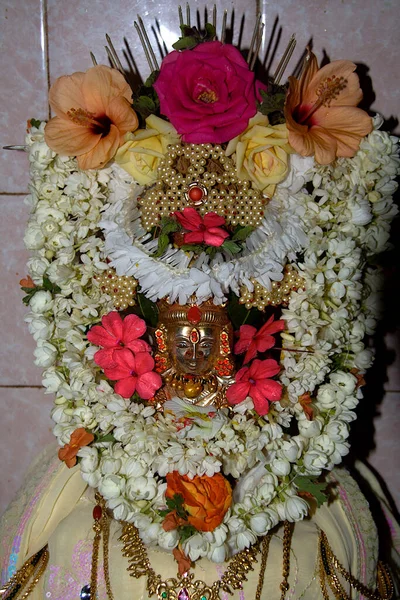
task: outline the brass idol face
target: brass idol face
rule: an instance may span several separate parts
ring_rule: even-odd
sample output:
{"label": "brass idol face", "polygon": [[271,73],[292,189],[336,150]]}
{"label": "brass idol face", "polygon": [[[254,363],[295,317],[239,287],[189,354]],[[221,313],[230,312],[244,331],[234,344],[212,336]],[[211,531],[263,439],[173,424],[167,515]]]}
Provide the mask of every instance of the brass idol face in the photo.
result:
{"label": "brass idol face", "polygon": [[168,351],[177,374],[206,375],[213,370],[218,354],[219,349],[218,328],[208,326],[177,325],[168,327]]}

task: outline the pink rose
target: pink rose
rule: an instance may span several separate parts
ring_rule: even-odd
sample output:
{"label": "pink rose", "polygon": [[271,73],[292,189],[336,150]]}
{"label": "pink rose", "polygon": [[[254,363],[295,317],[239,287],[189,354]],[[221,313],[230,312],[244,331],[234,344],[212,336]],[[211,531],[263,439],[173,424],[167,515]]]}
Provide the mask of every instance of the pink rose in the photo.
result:
{"label": "pink rose", "polygon": [[198,144],[205,143],[221,143],[231,140],[246,129],[249,119],[256,114],[256,103],[254,74],[249,68],[239,51],[232,45],[214,41],[200,44],[192,50],[172,51],[162,62],[160,73],[154,85],[160,100],[160,110],[171,122],[185,142]]}

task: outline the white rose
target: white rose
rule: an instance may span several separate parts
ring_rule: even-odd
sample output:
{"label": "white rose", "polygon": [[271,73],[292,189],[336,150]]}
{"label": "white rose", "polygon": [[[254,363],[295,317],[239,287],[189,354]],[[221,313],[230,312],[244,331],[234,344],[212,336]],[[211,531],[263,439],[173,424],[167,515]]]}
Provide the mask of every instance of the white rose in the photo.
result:
{"label": "white rose", "polygon": [[284,456],[289,462],[294,462],[300,457],[303,450],[304,444],[300,439],[296,438],[292,438],[291,440],[286,440],[282,442],[282,445],[280,450],[280,454]]}
{"label": "white rose", "polygon": [[30,301],[29,305],[31,309],[34,313],[41,314],[51,310],[53,302],[52,294],[48,291],[37,291],[32,297]]}
{"label": "white rose", "polygon": [[290,522],[294,522],[299,521],[306,517],[308,513],[309,508],[307,502],[298,496],[291,496],[285,500],[284,504],[280,504],[276,506],[278,513],[282,520],[286,520]]}
{"label": "white rose", "polygon": [[117,498],[122,495],[125,488],[125,481],[122,477],[115,475],[110,475],[104,477],[100,483],[98,488],[100,493],[104,498],[108,499]]}
{"label": "white rose", "polygon": [[278,459],[273,460],[271,464],[271,469],[274,474],[280,477],[282,477],[286,476],[290,473],[291,467],[290,463],[287,460],[278,458]]}
{"label": "white rose", "polygon": [[205,538],[199,533],[191,537],[183,544],[183,548],[185,553],[192,561],[196,561],[198,558],[206,556],[209,549],[209,544]]}
{"label": "white rose", "polygon": [[[42,381],[43,386],[46,388],[45,394],[53,394],[57,392],[64,383],[65,385],[65,380],[61,374],[57,372],[55,368],[50,368],[45,371]],[[63,400],[65,403],[65,398]]]}
{"label": "white rose", "polygon": [[86,474],[93,473],[97,469],[99,460],[98,451],[95,447],[84,447],[79,450],[77,455],[81,458],[80,465],[81,472]]}
{"label": "white rose", "polygon": [[130,500],[149,500],[153,499],[156,495],[157,491],[157,483],[153,477],[133,477],[128,479],[126,486],[126,494]]}
{"label": "white rose", "polygon": [[364,349],[364,350],[357,354],[354,359],[354,366],[362,371],[366,371],[371,365],[373,361],[373,352],[369,349]]}
{"label": "white rose", "polygon": [[35,361],[34,361],[36,365],[44,368],[49,367],[55,363],[57,356],[57,348],[48,342],[39,339],[37,348],[34,351]]}
{"label": "white rose", "polygon": [[40,284],[41,286],[43,280],[43,276],[46,272],[46,271],[50,264],[45,258],[33,257],[27,260],[27,268],[35,284]]}
{"label": "white rose", "polygon": [[179,539],[177,530],[173,530],[168,532],[164,531],[160,531],[158,538],[158,543],[160,547],[166,550],[171,550],[177,546]]}
{"label": "white rose", "polygon": [[328,457],[323,453],[319,450],[310,450],[305,453],[303,460],[304,460],[304,466],[307,470],[308,474],[311,474],[315,476],[319,476],[324,468],[326,468],[328,463]]}
{"label": "white rose", "polygon": [[40,227],[37,223],[29,223],[26,229],[24,237],[24,244],[28,250],[37,250],[41,249],[44,245],[45,241],[45,237]]}
{"label": "white rose", "polygon": [[226,555],[226,549],[225,545],[220,545],[222,546],[211,546],[209,551],[207,554],[207,558],[211,561],[215,563],[222,563],[225,561]]}
{"label": "white rose", "polygon": [[347,423],[343,421],[339,420],[331,420],[326,427],[326,432],[329,437],[336,442],[341,442],[348,438],[349,433],[349,429]]}
{"label": "white rose", "polygon": [[299,434],[306,438],[311,438],[316,436],[320,434],[322,427],[320,420],[316,419],[309,421],[305,418],[303,419],[299,419],[298,424]]}
{"label": "white rose", "polygon": [[[36,318],[28,318],[31,319],[28,323],[28,328],[34,339],[36,342],[40,339],[46,340],[50,338],[54,329],[54,324],[44,317],[40,316]],[[24,321],[28,321],[27,317]]]}
{"label": "white rose", "polygon": [[357,382],[357,378],[353,375],[351,373],[347,373],[339,371],[331,374],[330,378],[331,382],[339,387],[343,392],[347,394],[351,394],[354,392]]}
{"label": "white rose", "polygon": [[337,402],[336,395],[334,388],[330,384],[320,386],[317,397],[319,403],[321,403],[324,409],[329,409],[335,407]]}
{"label": "white rose", "polygon": [[249,522],[251,530],[258,536],[261,535],[265,535],[269,530],[271,526],[271,520],[268,514],[264,512],[261,512],[257,514],[252,516],[251,517]]}
{"label": "white rose", "polygon": [[112,510],[113,512],[114,519],[119,520],[126,520],[130,512],[130,508],[128,502],[121,497],[117,498],[108,500],[107,504],[108,508]]}
{"label": "white rose", "polygon": [[141,463],[141,462],[134,458],[129,458],[124,462],[123,467],[123,474],[130,478],[136,478],[141,477],[145,474],[147,470],[146,466]]}
{"label": "white rose", "polygon": [[90,429],[92,429],[97,423],[92,410],[88,406],[85,405],[77,407],[74,411],[74,417],[79,420],[81,426]]}

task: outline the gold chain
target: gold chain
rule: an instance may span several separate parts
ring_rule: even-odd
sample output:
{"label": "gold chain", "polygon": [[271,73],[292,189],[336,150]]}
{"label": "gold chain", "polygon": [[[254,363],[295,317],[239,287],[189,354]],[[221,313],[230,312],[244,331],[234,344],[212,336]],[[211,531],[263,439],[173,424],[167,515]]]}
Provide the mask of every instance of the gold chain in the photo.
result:
{"label": "gold chain", "polygon": [[355,589],[370,600],[389,600],[393,597],[394,589],[392,580],[388,570],[382,562],[378,561],[377,580],[377,590],[373,591],[364,585],[348,572],[333,553],[329,545],[326,534],[321,529],[319,537],[319,556],[320,566],[319,570],[321,590],[325,600],[329,600],[326,582],[328,583],[335,597],[339,600],[350,600],[350,596],[346,592],[338,576],[337,572]]}
{"label": "gold chain", "polygon": [[[23,565],[10,579],[0,591],[0,598],[3,600],[25,600],[33,590],[39,581],[48,564],[49,556],[48,547],[46,546],[27,560]],[[25,590],[25,588],[29,581],[31,582]]]}
{"label": "gold chain", "polygon": [[261,595],[264,583],[265,572],[271,538],[271,535],[266,535],[262,541],[261,560],[259,578],[258,584],[255,597],[255,600],[261,600]]}
{"label": "gold chain", "polygon": [[283,576],[283,580],[280,585],[281,593],[281,600],[285,600],[286,593],[289,589],[289,585],[288,580],[290,569],[290,556],[291,542],[293,530],[293,525],[286,520],[284,523],[283,550],[283,568],[282,572]]}
{"label": "gold chain", "polygon": [[95,533],[93,544],[90,587],[90,598],[96,598],[97,590],[98,564],[99,551],[100,547],[101,536],[103,533],[103,566],[107,595],[110,600],[114,600],[110,582],[109,567],[109,545],[110,523],[110,519],[107,513],[104,499],[99,493],[95,493],[95,497],[97,504],[93,511],[94,520],[93,529]]}

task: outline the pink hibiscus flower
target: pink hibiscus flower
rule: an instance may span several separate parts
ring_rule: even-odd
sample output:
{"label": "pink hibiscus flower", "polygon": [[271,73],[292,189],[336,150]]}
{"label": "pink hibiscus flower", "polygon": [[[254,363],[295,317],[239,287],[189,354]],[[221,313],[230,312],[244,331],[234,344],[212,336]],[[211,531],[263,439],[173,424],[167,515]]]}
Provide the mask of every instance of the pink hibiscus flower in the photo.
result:
{"label": "pink hibiscus flower", "polygon": [[220,228],[225,225],[225,219],[214,212],[209,212],[202,218],[200,214],[192,207],[187,207],[181,212],[175,212],[174,214],[183,228],[190,233],[185,233],[183,238],[184,244],[200,244],[205,243],[206,245],[218,247],[222,245],[225,239],[230,236],[228,232]]}
{"label": "pink hibiscus flower", "polygon": [[266,415],[269,411],[270,402],[279,401],[282,393],[282,384],[269,378],[278,374],[280,368],[276,360],[271,359],[267,359],[263,361],[257,359],[248,367],[244,367],[237,372],[234,383],[227,389],[226,396],[230,404],[239,404],[249,396],[253,401],[255,409],[260,416]]}
{"label": "pink hibiscus flower", "polygon": [[113,359],[113,365],[104,368],[104,372],[107,378],[117,382],[114,388],[115,392],[126,398],[130,398],[136,391],[141,398],[147,400],[153,397],[155,393],[162,385],[162,380],[160,375],[153,371],[154,367],[154,360],[148,352],[139,352],[135,355],[126,347],[114,352]]}
{"label": "pink hibiscus flower", "polygon": [[89,330],[87,334],[88,340],[95,345],[104,347],[93,356],[96,363],[103,368],[112,364],[114,350],[124,348],[128,348],[134,352],[149,352],[151,348],[148,343],[143,340],[138,339],[146,332],[146,326],[145,321],[136,315],[132,314],[126,316],[123,320],[117,311],[113,311],[102,317],[102,325],[96,325]]}
{"label": "pink hibiscus flower", "polygon": [[274,316],[272,315],[268,321],[264,324],[258,332],[255,327],[248,325],[242,325],[239,330],[239,339],[234,348],[235,354],[240,354],[246,351],[246,354],[244,360],[244,364],[255,358],[257,352],[265,352],[274,346],[276,341],[272,334],[276,333],[283,330],[285,326],[285,322],[282,320],[274,321]]}

